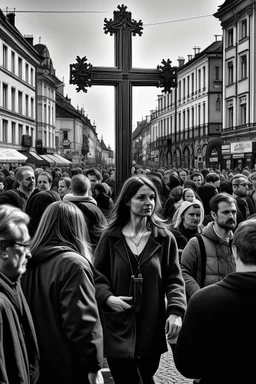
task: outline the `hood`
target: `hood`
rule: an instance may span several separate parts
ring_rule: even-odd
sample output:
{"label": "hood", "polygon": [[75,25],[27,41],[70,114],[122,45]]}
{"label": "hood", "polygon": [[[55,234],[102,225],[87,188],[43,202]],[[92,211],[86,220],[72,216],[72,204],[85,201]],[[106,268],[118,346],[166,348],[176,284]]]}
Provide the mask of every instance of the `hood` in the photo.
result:
{"label": "hood", "polygon": [[32,256],[28,263],[28,267],[37,265],[42,263],[51,258],[56,256],[56,255],[64,252],[68,252],[77,253],[75,250],[67,246],[62,246],[55,244],[52,244],[45,246],[38,249]]}
{"label": "hood", "polygon": [[178,228],[182,221],[182,215],[187,209],[195,204],[199,205],[200,206],[201,214],[200,221],[198,225],[199,226],[201,226],[204,219],[204,209],[202,203],[198,199],[193,199],[195,200],[193,202],[185,201],[184,200],[176,212],[173,218],[174,226],[174,228]]}
{"label": "hood", "polygon": [[256,272],[234,272],[225,277],[222,281],[217,284],[219,284],[230,290],[230,289],[237,292],[241,292],[254,296],[256,295]]}
{"label": "hood", "polygon": [[93,203],[91,204],[97,205],[97,203],[95,199],[91,196],[76,196],[72,194],[67,194],[63,197],[63,201],[78,202],[89,203]]}

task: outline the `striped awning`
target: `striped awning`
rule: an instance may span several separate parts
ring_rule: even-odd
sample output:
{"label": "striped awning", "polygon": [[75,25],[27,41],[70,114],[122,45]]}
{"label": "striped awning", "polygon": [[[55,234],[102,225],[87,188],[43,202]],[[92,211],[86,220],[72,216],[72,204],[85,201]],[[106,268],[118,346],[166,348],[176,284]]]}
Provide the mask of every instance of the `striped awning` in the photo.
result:
{"label": "striped awning", "polygon": [[21,154],[18,150],[11,148],[0,148],[0,163],[24,163],[27,161],[27,157]]}

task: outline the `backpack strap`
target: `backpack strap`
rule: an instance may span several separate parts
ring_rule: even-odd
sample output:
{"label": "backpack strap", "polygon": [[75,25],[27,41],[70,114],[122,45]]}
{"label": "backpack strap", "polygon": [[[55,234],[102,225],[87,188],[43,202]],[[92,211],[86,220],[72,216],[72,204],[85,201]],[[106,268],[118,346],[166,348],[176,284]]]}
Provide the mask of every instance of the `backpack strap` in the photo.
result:
{"label": "backpack strap", "polygon": [[203,288],[204,286],[206,274],[206,254],[205,245],[202,237],[199,233],[195,235],[197,237],[199,244],[200,249],[201,265],[201,272],[200,287]]}

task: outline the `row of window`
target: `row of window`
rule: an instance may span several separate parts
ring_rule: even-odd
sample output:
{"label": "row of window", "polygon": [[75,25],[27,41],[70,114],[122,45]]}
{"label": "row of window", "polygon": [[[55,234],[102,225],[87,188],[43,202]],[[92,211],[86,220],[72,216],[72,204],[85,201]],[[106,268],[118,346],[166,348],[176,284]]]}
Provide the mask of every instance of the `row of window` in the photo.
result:
{"label": "row of window", "polygon": [[[248,37],[248,30],[247,19],[244,19],[240,21],[238,25],[238,39],[240,40],[244,39]],[[236,42],[235,35],[236,28],[235,30],[233,26],[232,28],[229,28],[226,32],[226,45],[228,48],[233,47]]]}
{"label": "row of window", "polygon": [[[238,119],[236,123],[235,124],[239,126],[244,125],[248,122],[247,115],[247,104],[246,102],[242,102],[238,107],[238,114],[237,112]],[[227,128],[231,128],[234,127],[234,113],[235,113],[233,103],[229,103],[231,104],[227,105]]]}
{"label": "row of window", "polygon": [[35,131],[33,127],[29,127],[28,125],[24,126],[23,124],[17,124],[16,122],[5,120],[7,119],[2,119],[2,129],[0,132],[0,141],[5,142],[3,143],[8,143],[21,145],[22,140],[22,136],[26,134],[27,135],[31,135],[32,137],[32,143],[34,143],[34,131]]}
{"label": "row of window", "polygon": [[[34,118],[35,114],[35,105],[34,98],[29,96],[29,95],[22,93],[24,92],[18,91],[15,87],[9,87],[6,83],[2,83],[2,107],[6,109],[8,109],[16,113],[18,113],[27,117]],[[9,88],[10,88],[10,95],[9,92]]]}
{"label": "row of window", "polygon": [[[206,90],[206,71],[205,66],[201,69],[198,69],[197,82],[198,86],[196,90],[195,85],[195,73],[192,73],[182,80],[178,81],[178,101],[179,103],[182,99],[189,98],[197,94]],[[158,99],[158,112],[164,112],[169,111],[175,101],[175,90],[173,93],[172,90],[169,94],[162,96]],[[215,72],[214,79],[216,81],[221,81],[221,69],[219,65],[214,67]]]}
{"label": "row of window", "polygon": [[[244,55],[240,55],[239,60],[239,69],[238,67],[239,79],[237,80],[243,80],[247,78],[248,77],[248,73],[247,66],[248,68],[247,59],[247,54],[242,54]],[[227,79],[226,84],[229,85],[233,84],[235,82],[234,69],[234,64],[233,60],[227,62]]]}
{"label": "row of window", "polygon": [[206,68],[204,65],[203,67],[198,69],[194,74],[194,72],[189,75],[178,82],[178,99],[184,98],[192,93],[193,94],[198,91],[202,89],[205,89],[206,85]]}
{"label": "row of window", "polygon": [[[178,117],[177,126],[178,131],[184,131],[193,127],[203,125],[206,123],[206,102],[193,107],[178,113]],[[174,133],[174,116],[170,116],[159,121],[157,126],[153,127],[153,140],[155,140],[159,137],[170,135]]]}
{"label": "row of window", "polygon": [[3,56],[3,62],[2,64],[3,68],[4,68],[28,83],[29,84],[33,86],[34,86],[35,82],[35,72],[33,67],[32,67],[19,56],[12,50],[9,50],[8,46],[4,44],[3,45],[3,50],[2,48]]}

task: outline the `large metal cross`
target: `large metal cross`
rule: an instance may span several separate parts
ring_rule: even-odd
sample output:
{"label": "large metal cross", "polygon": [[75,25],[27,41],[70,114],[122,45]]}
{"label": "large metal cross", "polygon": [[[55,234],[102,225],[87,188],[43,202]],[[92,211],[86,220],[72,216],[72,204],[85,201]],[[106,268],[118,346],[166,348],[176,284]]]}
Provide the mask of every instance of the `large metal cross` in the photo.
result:
{"label": "large metal cross", "polygon": [[94,67],[88,63],[86,57],[81,58],[77,56],[77,64],[70,64],[70,83],[77,85],[77,91],[81,91],[87,92],[86,87],[93,85],[106,85],[115,87],[115,151],[117,191],[119,191],[124,181],[131,175],[132,159],[132,86],[151,86],[164,87],[163,92],[170,92],[171,88],[176,87],[176,67],[171,67],[171,60],[162,61],[163,66],[159,66],[155,69],[142,69],[132,68],[132,36],[142,35],[143,25],[141,20],[138,22],[131,18],[131,12],[127,12],[127,7],[123,5],[117,7],[120,11],[114,11],[114,19],[104,20],[104,30],[106,34],[109,33],[115,37],[115,67]]}

